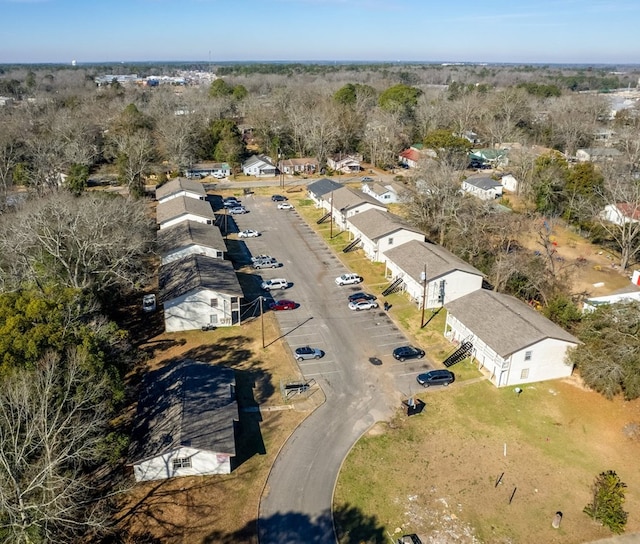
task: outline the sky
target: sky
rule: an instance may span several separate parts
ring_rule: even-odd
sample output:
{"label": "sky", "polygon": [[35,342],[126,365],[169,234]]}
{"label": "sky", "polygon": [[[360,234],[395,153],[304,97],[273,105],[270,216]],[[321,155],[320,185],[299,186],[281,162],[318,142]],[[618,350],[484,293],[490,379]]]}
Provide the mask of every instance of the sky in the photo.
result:
{"label": "sky", "polygon": [[239,0],[0,0],[0,63],[68,63],[156,61],[364,61],[467,62],[629,64],[640,64],[640,41],[637,37],[640,26],[640,0]]}

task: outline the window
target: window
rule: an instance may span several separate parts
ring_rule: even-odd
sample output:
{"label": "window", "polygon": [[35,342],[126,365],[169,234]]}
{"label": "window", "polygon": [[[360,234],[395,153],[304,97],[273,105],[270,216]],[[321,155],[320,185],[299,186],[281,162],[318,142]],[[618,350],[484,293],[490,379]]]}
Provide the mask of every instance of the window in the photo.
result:
{"label": "window", "polygon": [[526,351],[525,353],[524,360],[526,361],[530,361],[532,358],[532,351]]}
{"label": "window", "polygon": [[212,298],[210,304],[212,308],[217,308],[218,306],[218,299],[216,298]]}
{"label": "window", "polygon": [[218,323],[218,318],[217,314],[211,314],[210,317],[210,324],[214,325]]}
{"label": "window", "polygon": [[394,240],[393,237],[389,237],[388,240],[388,245],[393,245]]}
{"label": "window", "polygon": [[172,460],[173,465],[173,469],[175,470],[183,468],[191,468],[192,464],[191,463],[191,459],[189,458],[177,458]]}
{"label": "window", "polygon": [[529,373],[529,369],[527,368],[521,370],[521,374],[520,379],[525,380],[523,379],[528,379]]}

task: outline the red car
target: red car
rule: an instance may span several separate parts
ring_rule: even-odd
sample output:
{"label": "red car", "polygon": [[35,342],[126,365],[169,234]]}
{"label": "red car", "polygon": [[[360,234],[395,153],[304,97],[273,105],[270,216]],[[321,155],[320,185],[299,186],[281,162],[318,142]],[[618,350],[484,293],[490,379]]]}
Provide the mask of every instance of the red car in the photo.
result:
{"label": "red car", "polygon": [[269,305],[269,308],[274,311],[286,310],[290,310],[295,309],[297,305],[294,301],[288,300],[279,300],[275,301]]}

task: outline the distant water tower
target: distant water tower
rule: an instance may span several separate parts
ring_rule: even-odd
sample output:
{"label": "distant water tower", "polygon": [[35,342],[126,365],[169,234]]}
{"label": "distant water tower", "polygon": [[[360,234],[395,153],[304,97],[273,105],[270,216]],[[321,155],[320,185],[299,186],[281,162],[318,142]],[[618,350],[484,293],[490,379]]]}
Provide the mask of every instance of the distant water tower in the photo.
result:
{"label": "distant water tower", "polygon": [[76,61],[75,59],[71,61],[71,65],[74,66],[76,66]]}

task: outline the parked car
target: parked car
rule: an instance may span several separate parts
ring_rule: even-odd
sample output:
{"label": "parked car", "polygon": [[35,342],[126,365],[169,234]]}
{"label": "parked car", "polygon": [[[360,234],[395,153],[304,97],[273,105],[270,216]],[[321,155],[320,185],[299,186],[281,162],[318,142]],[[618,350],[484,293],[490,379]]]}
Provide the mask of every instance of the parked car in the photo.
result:
{"label": "parked car", "polygon": [[363,278],[356,274],[351,273],[347,273],[335,278],[335,283],[340,286],[352,284],[357,284],[362,282]]}
{"label": "parked car", "polygon": [[156,309],[156,294],[147,294],[143,296],[142,308],[144,312],[154,312]]}
{"label": "parked car", "polygon": [[373,182],[374,180],[373,178],[366,176],[364,177],[362,177],[361,180],[363,182]]}
{"label": "parked car", "polygon": [[255,256],[251,257],[252,264],[253,263],[255,263],[257,261],[265,259],[272,259],[272,257],[267,255],[262,254]]}
{"label": "parked car", "polygon": [[257,260],[253,262],[253,266],[255,269],[272,268],[278,268],[283,265],[274,258],[270,258],[264,259]]}
{"label": "parked car", "polygon": [[307,359],[319,359],[324,356],[324,351],[317,348],[313,348],[309,346],[301,347],[295,349],[295,358],[299,361]]}
{"label": "parked car", "polygon": [[223,206],[229,208],[234,207],[241,206],[241,201],[239,200],[235,197],[225,197],[223,200]]}
{"label": "parked car", "polygon": [[395,359],[400,361],[404,361],[408,359],[423,358],[425,354],[424,350],[415,347],[411,345],[403,346],[394,349],[392,354]]}
{"label": "parked car", "polygon": [[223,173],[219,172],[215,172],[211,175],[215,178],[218,179],[223,179],[227,176]]}
{"label": "parked car", "polygon": [[243,214],[248,213],[248,210],[242,206],[237,206],[229,209],[229,214],[234,215],[239,214]]}
{"label": "parked car", "polygon": [[278,202],[277,208],[280,210],[292,210],[295,208],[290,203],[286,202],[280,202],[279,204]]}
{"label": "parked car", "polygon": [[424,387],[428,387],[432,385],[442,385],[447,386],[455,381],[455,375],[451,371],[442,369],[443,370],[437,369],[439,370],[434,370],[424,373],[419,374],[417,377],[417,382]]}
{"label": "parked car", "polygon": [[279,194],[275,194],[270,198],[275,202],[283,202],[288,200],[289,199],[285,196]]}
{"label": "parked car", "polygon": [[255,230],[251,229],[246,229],[244,230],[239,232],[238,235],[239,238],[244,238],[257,237],[261,235],[261,233]]}
{"label": "parked car", "polygon": [[374,301],[368,300],[359,300],[348,303],[349,309],[356,311],[374,309],[378,308],[378,303]]}
{"label": "parked car", "polygon": [[294,301],[282,299],[273,302],[269,305],[269,309],[273,311],[290,310],[294,309],[298,306]]}
{"label": "parked car", "polygon": [[261,283],[261,288],[264,290],[269,291],[273,289],[286,289],[289,285],[287,280],[283,278],[277,278],[275,279],[266,280]]}
{"label": "parked car", "polygon": [[376,296],[365,292],[357,292],[348,296],[348,302],[352,302],[360,300],[376,300],[377,298]]}

